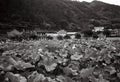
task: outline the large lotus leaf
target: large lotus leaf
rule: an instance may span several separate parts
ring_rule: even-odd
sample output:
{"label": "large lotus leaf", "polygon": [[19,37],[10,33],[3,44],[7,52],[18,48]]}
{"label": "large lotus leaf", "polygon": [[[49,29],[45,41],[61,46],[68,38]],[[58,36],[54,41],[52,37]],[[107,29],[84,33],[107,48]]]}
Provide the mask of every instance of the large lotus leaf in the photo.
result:
{"label": "large lotus leaf", "polygon": [[65,51],[63,52],[59,52],[59,55],[64,58],[65,57],[69,56],[68,55],[68,51],[63,50]]}
{"label": "large lotus leaf", "polygon": [[14,65],[17,65],[17,63],[12,57],[2,56],[0,58],[0,68],[5,71],[11,71],[13,69]]}
{"label": "large lotus leaf", "polygon": [[[44,82],[58,82],[56,80],[49,77],[46,77],[46,80],[44,80]],[[46,81],[47,80],[47,81]]]}
{"label": "large lotus leaf", "polygon": [[59,75],[61,76],[57,76],[56,80],[58,81],[56,82],[76,82],[74,81],[70,78],[65,76]]}
{"label": "large lotus leaf", "polygon": [[40,82],[45,80],[45,79],[44,75],[40,74],[38,75],[37,75],[33,81],[34,82]]}
{"label": "large lotus leaf", "polygon": [[45,65],[46,70],[49,72],[55,69],[57,65],[58,64],[54,63],[50,65]]}
{"label": "large lotus leaf", "polygon": [[117,73],[117,76],[120,80],[120,73]]}
{"label": "large lotus leaf", "polygon": [[25,62],[21,60],[16,58],[16,59],[9,56],[3,56],[2,58],[1,56],[1,61],[0,65],[3,65],[5,70],[5,64],[7,67],[11,65],[19,70],[23,70],[23,69],[35,67],[29,63],[25,63]]}
{"label": "large lotus leaf", "polygon": [[48,77],[46,77],[42,74],[40,74],[36,71],[35,71],[30,75],[28,77],[28,81],[26,82],[49,82],[47,78]]}
{"label": "large lotus leaf", "polygon": [[13,50],[9,50],[4,52],[3,51],[2,56],[6,56],[17,55],[17,53]]}
{"label": "large lotus leaf", "polygon": [[79,71],[79,64],[81,64],[77,61],[71,61],[69,65],[67,66],[73,70],[75,70]]}
{"label": "large lotus leaf", "polygon": [[98,82],[110,82],[108,80],[104,79],[102,75],[99,75],[99,79]]}
{"label": "large lotus leaf", "polygon": [[4,63],[0,65],[0,69],[1,69],[5,71],[9,71],[13,70],[13,65],[11,65],[8,63]]}
{"label": "large lotus leaf", "polygon": [[86,53],[85,58],[91,57],[95,57],[98,56],[97,52],[98,52],[96,48],[86,48],[85,53],[85,55]]}
{"label": "large lotus leaf", "polygon": [[71,56],[71,60],[79,60],[84,57],[82,56],[84,55],[81,55],[76,52],[75,54]]}
{"label": "large lotus leaf", "polygon": [[115,55],[120,57],[120,53],[119,53],[115,54]]}
{"label": "large lotus leaf", "polygon": [[85,68],[87,69],[82,69],[80,72],[80,76],[83,78],[87,77],[93,73],[94,68]]}
{"label": "large lotus leaf", "polygon": [[71,68],[67,67],[66,67],[64,68],[63,69],[64,73],[67,75],[73,74],[72,73],[72,72]]}
{"label": "large lotus leaf", "polygon": [[26,63],[23,61],[17,61],[17,65],[14,66],[19,70],[21,70],[29,68],[34,68],[34,65],[30,64],[31,63]]}
{"label": "large lotus leaf", "polygon": [[55,69],[57,65],[57,61],[55,59],[45,56],[41,57],[43,58],[43,61],[39,62],[38,66],[39,65],[44,65],[46,70],[49,72],[54,70]]}
{"label": "large lotus leaf", "polygon": [[27,79],[19,74],[14,74],[10,72],[9,71],[6,75],[6,79],[7,77],[10,81],[11,82],[27,82]]}
{"label": "large lotus leaf", "polygon": [[115,73],[116,73],[116,71],[115,67],[109,66],[108,66],[103,70],[109,72],[110,74],[111,75]]}
{"label": "large lotus leaf", "polygon": [[27,77],[28,81],[29,82],[33,82],[34,80],[39,74],[37,71],[34,71],[32,74]]}

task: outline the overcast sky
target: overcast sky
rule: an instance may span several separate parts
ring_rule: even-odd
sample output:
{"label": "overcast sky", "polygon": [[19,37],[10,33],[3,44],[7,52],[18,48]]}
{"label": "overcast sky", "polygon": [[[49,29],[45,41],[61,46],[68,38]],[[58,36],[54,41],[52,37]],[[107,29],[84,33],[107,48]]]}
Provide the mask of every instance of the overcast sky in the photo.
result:
{"label": "overcast sky", "polygon": [[[120,6],[120,0],[98,0],[101,1],[106,2],[111,4],[115,4]],[[94,0],[76,0],[79,1],[85,1],[90,2]]]}

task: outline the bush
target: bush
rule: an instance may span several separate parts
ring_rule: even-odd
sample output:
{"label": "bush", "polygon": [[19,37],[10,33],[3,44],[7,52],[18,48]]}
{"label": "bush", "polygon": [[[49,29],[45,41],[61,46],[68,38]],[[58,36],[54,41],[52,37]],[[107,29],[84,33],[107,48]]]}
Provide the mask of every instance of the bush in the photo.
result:
{"label": "bush", "polygon": [[97,31],[97,34],[101,34],[103,32],[101,31]]}
{"label": "bush", "polygon": [[47,36],[48,41],[49,40],[53,40],[53,37],[51,36]]}
{"label": "bush", "polygon": [[76,32],[75,37],[76,39],[80,39],[81,38],[81,34],[77,33]]}
{"label": "bush", "polygon": [[98,37],[98,36],[95,32],[93,35],[94,40],[95,39],[99,38]]}
{"label": "bush", "polygon": [[111,32],[109,30],[105,30],[104,29],[103,34],[107,36],[107,37],[110,36]]}
{"label": "bush", "polygon": [[16,41],[22,41],[22,36],[17,35],[15,36],[10,36],[9,39]]}
{"label": "bush", "polygon": [[58,40],[63,40],[63,36],[60,35],[58,36],[57,37]]}
{"label": "bush", "polygon": [[85,37],[92,37],[93,33],[92,30],[87,30],[83,31]]}
{"label": "bush", "polygon": [[29,37],[29,39],[33,39],[34,40],[38,39],[38,36],[33,34],[32,33]]}
{"label": "bush", "polygon": [[70,39],[72,38],[68,35],[64,36],[64,39]]}

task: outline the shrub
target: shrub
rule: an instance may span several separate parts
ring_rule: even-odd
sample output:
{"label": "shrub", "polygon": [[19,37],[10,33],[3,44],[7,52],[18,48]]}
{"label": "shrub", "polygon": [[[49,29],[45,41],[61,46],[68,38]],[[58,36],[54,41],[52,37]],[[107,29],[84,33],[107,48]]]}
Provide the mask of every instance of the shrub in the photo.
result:
{"label": "shrub", "polygon": [[77,33],[76,32],[75,37],[76,39],[80,39],[81,38],[81,34]]}
{"label": "shrub", "polygon": [[72,38],[68,35],[64,36],[64,39],[70,39]]}
{"label": "shrub", "polygon": [[53,40],[53,37],[51,36],[47,36],[48,41],[49,40]]}
{"label": "shrub", "polygon": [[22,36],[21,35],[17,35],[15,36],[10,36],[9,39],[16,41],[22,41]]}
{"label": "shrub", "polygon": [[111,32],[109,30],[105,30],[104,29],[103,34],[107,36],[107,37],[110,36]]}
{"label": "shrub", "polygon": [[93,35],[94,40],[95,39],[99,38],[98,37],[98,36],[95,32]]}
{"label": "shrub", "polygon": [[59,35],[57,37],[58,40],[63,40],[63,36]]}
{"label": "shrub", "polygon": [[92,30],[87,30],[83,31],[85,37],[92,37],[93,33]]}
{"label": "shrub", "polygon": [[29,37],[29,39],[33,39],[34,40],[38,39],[38,36],[33,34],[32,33]]}

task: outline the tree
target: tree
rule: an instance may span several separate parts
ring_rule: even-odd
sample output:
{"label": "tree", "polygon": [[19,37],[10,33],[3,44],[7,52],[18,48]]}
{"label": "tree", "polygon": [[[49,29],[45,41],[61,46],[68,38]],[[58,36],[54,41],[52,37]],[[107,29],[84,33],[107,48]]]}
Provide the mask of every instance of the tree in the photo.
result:
{"label": "tree", "polygon": [[64,36],[64,39],[68,39],[72,38],[68,35]]}
{"label": "tree", "polygon": [[34,40],[38,39],[38,36],[37,35],[31,34],[29,38]]}
{"label": "tree", "polygon": [[103,31],[103,34],[107,36],[107,37],[110,36],[111,32],[110,31],[106,29],[106,30]]}
{"label": "tree", "polygon": [[58,40],[63,40],[63,36],[59,35],[57,37]]}
{"label": "tree", "polygon": [[103,32],[101,31],[97,31],[97,34],[101,34]]}
{"label": "tree", "polygon": [[51,36],[47,36],[48,41],[49,40],[53,40],[53,37]]}
{"label": "tree", "polygon": [[75,37],[76,39],[80,39],[81,38],[81,34],[77,33],[76,32]]}
{"label": "tree", "polygon": [[62,20],[60,23],[60,28],[63,29],[67,29],[68,25],[68,22],[66,20]]}
{"label": "tree", "polygon": [[98,36],[95,32],[93,35],[94,40],[95,39],[99,38],[98,37]]}
{"label": "tree", "polygon": [[83,32],[83,33],[85,37],[92,37],[93,33],[92,30],[86,30],[84,31]]}

